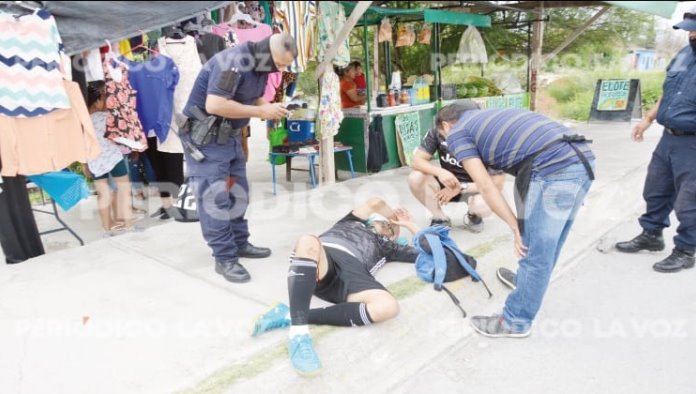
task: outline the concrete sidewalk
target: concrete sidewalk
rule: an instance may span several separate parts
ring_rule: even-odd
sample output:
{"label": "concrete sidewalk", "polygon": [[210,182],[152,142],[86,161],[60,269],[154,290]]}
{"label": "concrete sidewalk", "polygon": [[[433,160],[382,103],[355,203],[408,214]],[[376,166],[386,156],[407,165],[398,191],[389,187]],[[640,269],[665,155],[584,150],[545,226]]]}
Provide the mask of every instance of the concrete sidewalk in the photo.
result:
{"label": "concrete sidewalk", "polygon": [[[251,284],[231,285],[214,272],[210,252],[203,241],[198,224],[168,223],[151,227],[145,231],[102,240],[95,234],[87,246],[56,251],[18,265],[0,267],[0,384],[4,392],[40,393],[207,392],[242,392],[391,391],[444,352],[469,341],[473,333],[449,299],[417,280],[409,264],[389,264],[377,275],[401,301],[403,311],[395,320],[366,329],[313,328],[312,332],[325,369],[322,375],[309,381],[298,377],[287,362],[284,331],[252,339],[248,335],[252,319],[275,301],[287,301],[286,276],[287,258],[298,236],[324,230],[369,196],[378,195],[395,205],[410,208],[422,226],[428,222],[425,212],[410,195],[405,180],[408,169],[400,169],[312,190],[270,195],[270,168],[262,157],[251,157],[250,178],[255,181],[249,215],[253,243],[274,248],[270,259],[243,262],[252,274]],[[574,269],[600,238],[641,210],[641,192],[647,163],[660,131],[655,126],[644,144],[631,143],[627,123],[577,127],[595,142],[592,148],[597,156],[597,177],[562,255],[555,277],[569,279],[579,271]],[[489,218],[484,232],[476,235],[454,229],[452,235],[464,249],[479,258],[480,271],[496,295],[489,301],[481,285],[464,280],[451,285],[470,315],[498,311],[507,293],[494,277],[497,266],[516,267],[509,231],[498,218]],[[446,207],[458,226],[467,207],[461,204]],[[303,188],[306,174],[297,174],[293,188]],[[511,200],[512,178],[505,190]],[[405,385],[403,391],[425,391]],[[602,347],[590,343],[599,355]],[[265,142],[256,138],[257,147]]]}

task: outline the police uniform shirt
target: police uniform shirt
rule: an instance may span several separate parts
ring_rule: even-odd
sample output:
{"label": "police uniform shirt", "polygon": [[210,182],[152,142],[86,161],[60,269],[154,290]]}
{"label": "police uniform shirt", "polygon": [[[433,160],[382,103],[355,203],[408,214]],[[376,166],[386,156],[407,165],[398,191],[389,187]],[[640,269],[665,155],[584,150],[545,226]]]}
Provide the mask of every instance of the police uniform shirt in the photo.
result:
{"label": "police uniform shirt", "polygon": [[666,127],[684,132],[696,132],[696,88],[696,55],[689,45],[680,51],[677,55],[670,63],[667,69],[667,74],[663,86],[663,94],[657,115],[657,119],[658,123]]}
{"label": "police uniform shirt", "polygon": [[[192,117],[190,110],[194,105],[205,111],[205,103],[208,95],[213,95],[232,100],[245,105],[252,105],[264,94],[268,73],[255,71],[256,63],[250,42],[225,50],[212,57],[204,66],[197,78],[184,110],[184,115]],[[233,128],[241,128],[249,124],[249,117],[239,119],[229,119]]]}

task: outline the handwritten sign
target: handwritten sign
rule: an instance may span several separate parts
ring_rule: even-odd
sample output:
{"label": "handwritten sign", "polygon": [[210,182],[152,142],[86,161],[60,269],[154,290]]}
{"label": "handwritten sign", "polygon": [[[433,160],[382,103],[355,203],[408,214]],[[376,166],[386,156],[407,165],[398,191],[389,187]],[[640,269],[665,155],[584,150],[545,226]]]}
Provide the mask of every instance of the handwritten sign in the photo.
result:
{"label": "handwritten sign", "polygon": [[415,150],[419,147],[421,142],[420,125],[420,118],[418,112],[406,113],[408,114],[397,115],[395,118],[395,127],[397,135],[397,143],[399,150],[399,155],[402,165],[411,165],[411,164]]}
{"label": "handwritten sign", "polygon": [[642,117],[641,93],[640,86],[640,80],[636,79],[629,80],[598,80],[596,86],[593,102],[590,111],[590,120],[609,121],[628,121]]}
{"label": "handwritten sign", "polygon": [[470,99],[477,103],[481,109],[507,108],[522,109],[529,109],[528,93],[520,93],[520,94],[516,94],[501,96],[480,97]]}
{"label": "handwritten sign", "polygon": [[597,107],[597,111],[624,111],[627,107],[630,88],[631,85],[630,80],[600,80],[599,95]]}

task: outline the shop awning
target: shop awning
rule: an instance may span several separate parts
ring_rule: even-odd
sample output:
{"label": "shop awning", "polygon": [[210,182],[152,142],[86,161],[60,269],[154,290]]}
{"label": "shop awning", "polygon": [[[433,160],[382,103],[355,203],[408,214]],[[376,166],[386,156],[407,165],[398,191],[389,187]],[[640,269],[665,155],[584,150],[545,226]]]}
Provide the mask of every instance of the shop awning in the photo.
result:
{"label": "shop awning", "polygon": [[663,17],[669,19],[671,18],[679,1],[606,1],[605,3],[632,10],[651,14]]}
{"label": "shop awning", "polygon": [[56,19],[57,25],[62,38],[66,53],[70,55],[105,45],[105,40],[114,41],[135,36],[185,20],[223,6],[227,5],[230,1],[193,1],[187,2],[171,1],[45,1],[44,6]]}
{"label": "shop awning", "polygon": [[[458,25],[472,25],[476,27],[491,27],[491,16],[443,10],[425,9],[408,9],[390,8],[371,6],[365,13],[362,20],[357,24],[378,25],[384,17],[395,18],[400,22],[423,21],[430,23],[455,24]],[[341,1],[348,15],[355,8],[356,2]]]}

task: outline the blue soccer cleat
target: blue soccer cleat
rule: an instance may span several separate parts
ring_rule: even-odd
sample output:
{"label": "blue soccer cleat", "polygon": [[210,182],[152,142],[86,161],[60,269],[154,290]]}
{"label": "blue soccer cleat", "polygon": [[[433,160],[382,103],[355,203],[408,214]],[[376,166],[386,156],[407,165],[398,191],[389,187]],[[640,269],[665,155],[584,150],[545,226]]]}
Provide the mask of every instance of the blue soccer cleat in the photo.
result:
{"label": "blue soccer cleat", "polygon": [[313,348],[311,337],[307,334],[298,335],[290,339],[288,346],[289,356],[293,367],[299,375],[310,376],[318,374],[321,371],[322,367],[321,363]]}
{"label": "blue soccer cleat", "polygon": [[289,327],[291,325],[291,321],[288,316],[289,314],[289,309],[287,305],[279,303],[272,307],[267,312],[257,317],[252,328],[251,336],[257,336],[266,332],[276,329]]}

